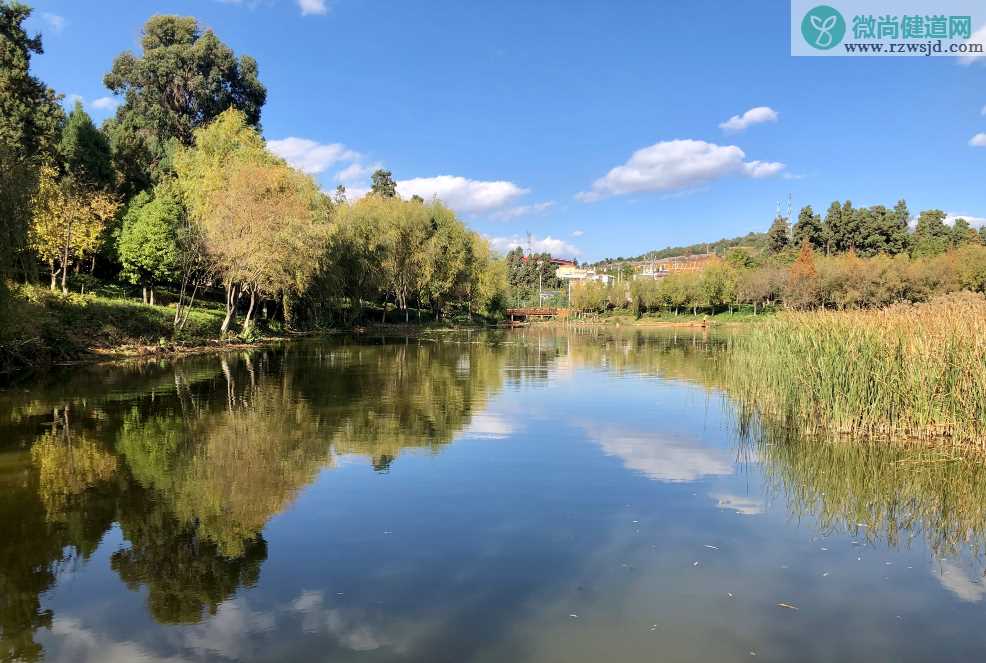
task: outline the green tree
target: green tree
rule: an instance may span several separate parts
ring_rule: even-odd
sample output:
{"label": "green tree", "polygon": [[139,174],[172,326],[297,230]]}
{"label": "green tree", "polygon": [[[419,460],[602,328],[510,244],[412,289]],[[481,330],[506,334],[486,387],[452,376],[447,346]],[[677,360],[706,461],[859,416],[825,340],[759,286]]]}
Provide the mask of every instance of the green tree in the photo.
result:
{"label": "green tree", "polygon": [[880,204],[869,208],[862,208],[855,211],[858,222],[858,241],[855,248],[863,255],[875,255],[879,253],[894,255],[905,252],[908,248],[910,239],[907,226],[906,216],[902,216],[898,210],[891,211]]}
{"label": "green tree", "polygon": [[826,240],[825,253],[829,255],[839,250],[839,244],[842,238],[843,229],[842,216],[842,207],[838,201],[833,201],[825,215],[824,222],[824,229]]}
{"label": "green tree", "polygon": [[784,251],[790,243],[789,223],[785,217],[778,215],[774,220],[768,232],[767,247],[768,251],[775,254]]}
{"label": "green tree", "polygon": [[820,216],[814,213],[813,208],[809,205],[802,208],[799,214],[797,222],[792,231],[792,236],[793,242],[796,246],[800,246],[807,242],[814,248],[821,250],[825,249],[827,243],[825,229]]}
{"label": "green tree", "polygon": [[12,273],[17,266],[21,272],[33,277],[36,273],[36,265],[26,250],[28,233],[32,215],[31,201],[36,189],[41,165],[55,156],[58,134],[64,115],[54,91],[30,74],[31,56],[43,53],[40,35],[29,36],[22,25],[32,12],[25,4],[0,0],[0,276]]}
{"label": "green tree", "polygon": [[950,237],[952,247],[959,247],[971,243],[975,243],[979,241],[979,236],[976,232],[970,225],[966,219],[962,218],[957,218],[954,223],[951,230]]}
{"label": "green tree", "polygon": [[108,189],[114,184],[114,174],[110,144],[108,139],[93,123],[80,101],[76,101],[73,109],[69,115],[63,129],[58,147],[59,154],[65,176],[78,186],[84,186],[103,190]]}
{"label": "green tree", "polygon": [[123,278],[134,284],[143,286],[144,303],[154,304],[156,285],[175,281],[179,278],[180,264],[179,232],[183,225],[185,210],[175,186],[167,181],[154,188],[153,193],[142,192],[131,201],[123,218],[123,224],[117,245]]}
{"label": "green tree", "polygon": [[951,232],[944,222],[946,216],[944,212],[936,209],[922,211],[919,215],[913,238],[913,255],[918,257],[923,256],[934,256],[945,252],[951,243]]}
{"label": "green tree", "polygon": [[371,192],[372,194],[388,198],[392,198],[397,196],[396,183],[390,170],[377,169],[371,176]]}
{"label": "green tree", "polygon": [[125,190],[132,192],[144,189],[160,178],[162,170],[166,171],[175,143],[191,146],[196,129],[209,123],[230,107],[242,112],[248,125],[259,128],[261,109],[266,99],[266,90],[259,80],[256,61],[250,56],[239,57],[210,30],[203,30],[194,18],[159,14],[146,21],[141,42],[142,53],[138,55],[128,51],[118,55],[104,79],[104,85],[124,100],[114,119],[107,123],[107,132],[112,140],[117,166],[123,176]]}

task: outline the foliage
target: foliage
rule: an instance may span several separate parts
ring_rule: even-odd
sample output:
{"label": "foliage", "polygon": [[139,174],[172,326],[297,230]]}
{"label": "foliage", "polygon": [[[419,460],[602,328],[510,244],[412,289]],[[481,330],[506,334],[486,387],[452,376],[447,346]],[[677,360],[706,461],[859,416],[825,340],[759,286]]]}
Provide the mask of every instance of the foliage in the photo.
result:
{"label": "foliage", "polygon": [[77,101],[63,128],[58,148],[63,173],[76,185],[95,189],[106,190],[113,186],[115,178],[109,141],[106,137],[93,123],[90,117],[83,108],[81,101]]}
{"label": "foliage", "polygon": [[230,108],[240,110],[248,126],[259,127],[261,108],[266,100],[266,90],[259,80],[256,60],[249,56],[239,57],[209,29],[203,30],[194,18],[156,14],[145,23],[141,42],[142,52],[138,55],[128,51],[119,55],[104,78],[105,86],[124,99],[114,119],[107,124],[107,131],[112,140],[117,167],[123,175],[125,191],[133,193],[149,187],[167,173],[169,159],[175,144],[188,146],[193,143],[195,130],[211,121]]}
{"label": "foliage", "polygon": [[185,213],[184,207],[174,184],[170,182],[161,183],[151,192],[143,192],[132,199],[124,215],[122,229],[116,245],[122,267],[122,277],[131,283],[149,286],[176,281],[179,276],[180,256],[179,233]]}
{"label": "foliage", "polygon": [[0,277],[15,272],[15,260],[21,259],[19,272],[29,275],[35,272],[25,252],[32,215],[31,200],[35,193],[41,165],[54,158],[59,131],[64,115],[55,92],[30,74],[31,55],[44,53],[40,36],[29,37],[23,26],[32,11],[25,4],[0,0],[0,174]]}
{"label": "foliage", "polygon": [[790,243],[790,232],[788,219],[778,214],[774,220],[767,234],[767,252],[775,254],[780,253],[786,249]]}
{"label": "foliage", "polygon": [[[378,169],[371,174],[371,193],[382,197],[391,198],[397,197],[396,183],[390,170]],[[420,196],[418,201],[423,202]]]}
{"label": "foliage", "polygon": [[119,205],[109,194],[75,186],[72,182],[58,182],[57,171],[51,166],[43,166],[37,192],[33,201],[33,216],[30,232],[30,244],[40,258],[50,266],[51,288],[54,289],[57,275],[61,274],[63,293],[67,293],[67,271],[73,261],[80,261],[87,255],[91,255],[99,247],[103,230],[109,220],[115,215]]}

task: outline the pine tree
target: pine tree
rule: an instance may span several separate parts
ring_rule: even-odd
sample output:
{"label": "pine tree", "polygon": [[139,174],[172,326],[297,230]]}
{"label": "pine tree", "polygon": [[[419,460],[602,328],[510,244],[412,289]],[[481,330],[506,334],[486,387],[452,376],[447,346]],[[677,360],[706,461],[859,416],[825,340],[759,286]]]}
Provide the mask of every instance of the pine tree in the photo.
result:
{"label": "pine tree", "polygon": [[767,234],[767,248],[770,253],[779,253],[785,250],[790,243],[789,228],[787,219],[779,214],[773,222]]}
{"label": "pine tree", "polygon": [[814,248],[824,250],[826,246],[825,227],[823,226],[821,217],[813,212],[813,208],[809,205],[802,208],[799,214],[798,220],[793,229],[792,234],[793,244],[800,246],[807,242]]}

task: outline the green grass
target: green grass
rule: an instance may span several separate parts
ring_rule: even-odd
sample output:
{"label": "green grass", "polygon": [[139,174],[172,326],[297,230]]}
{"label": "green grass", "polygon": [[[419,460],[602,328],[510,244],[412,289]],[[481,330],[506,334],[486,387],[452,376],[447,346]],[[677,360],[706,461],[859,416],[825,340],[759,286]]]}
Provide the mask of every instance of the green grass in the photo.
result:
{"label": "green grass", "polygon": [[77,358],[94,349],[111,349],[129,345],[194,344],[218,338],[223,314],[218,308],[197,306],[190,314],[186,327],[178,338],[174,338],[173,326],[174,310],[173,306],[148,306],[136,300],[92,294],[84,295],[73,293],[64,296],[39,286],[27,285],[14,285],[9,287],[0,324],[0,373]]}
{"label": "green grass", "polygon": [[939,440],[986,446],[986,311],[986,298],[974,293],[959,293],[916,305],[899,305],[880,310],[783,313],[734,337],[717,362],[719,377],[726,389],[746,407],[765,416],[780,419],[803,430],[820,430],[859,437]]}
{"label": "green grass", "polygon": [[714,314],[700,311],[696,314],[682,310],[676,315],[671,311],[649,312],[644,314],[638,318],[630,309],[614,309],[605,313],[587,316],[581,320],[612,323],[646,325],[650,323],[657,323],[696,324],[706,321],[715,324],[749,323],[766,321],[774,316],[773,311],[753,313],[752,308],[747,307],[731,311],[721,311]]}

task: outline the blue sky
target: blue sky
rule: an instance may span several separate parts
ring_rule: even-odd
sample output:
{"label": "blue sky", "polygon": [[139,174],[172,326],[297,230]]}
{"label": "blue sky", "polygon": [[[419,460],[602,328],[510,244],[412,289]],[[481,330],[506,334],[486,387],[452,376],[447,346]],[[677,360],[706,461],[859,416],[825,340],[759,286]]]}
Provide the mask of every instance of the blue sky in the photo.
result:
{"label": "blue sky", "polygon": [[97,3],[35,0],[31,27],[43,33],[45,54],[35,58],[34,72],[61,93],[81,96],[97,123],[114,112],[101,78],[119,51],[138,50],[141,25],[153,13],[193,14],[239,54],[254,55],[269,96],[262,117],[264,134],[278,152],[315,175],[326,190],[343,181],[352,193],[368,186],[367,171],[379,164],[393,172],[403,193],[438,194],[501,249],[532,234],[537,246],[584,260],[633,255],[664,246],[713,240],[769,227],[777,202],[792,196],[795,209],[809,203],[822,212],[834,198],[851,199],[857,206],[908,200],[912,212],[932,207],[986,221],[986,146],[973,146],[973,136],[986,131],[986,65],[947,58],[797,58],[790,56],[790,3],[773,0],[693,1],[682,3],[540,1],[510,2],[319,0],[105,0]]}

